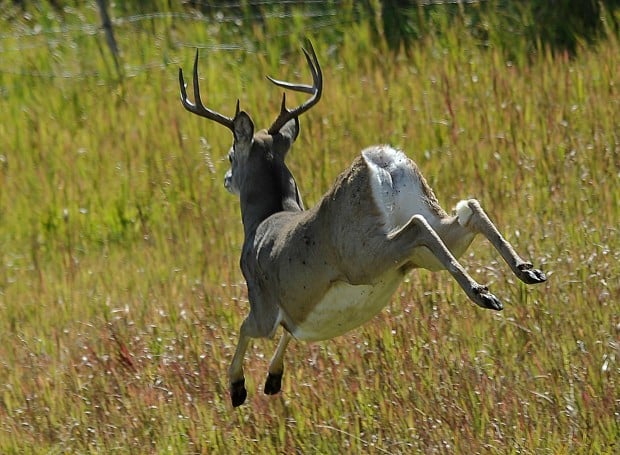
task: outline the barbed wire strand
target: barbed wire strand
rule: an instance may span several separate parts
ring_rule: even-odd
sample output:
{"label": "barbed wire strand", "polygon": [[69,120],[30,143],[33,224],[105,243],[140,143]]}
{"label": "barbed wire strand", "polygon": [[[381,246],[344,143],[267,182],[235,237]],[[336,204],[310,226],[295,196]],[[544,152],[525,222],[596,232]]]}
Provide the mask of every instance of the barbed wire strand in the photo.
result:
{"label": "barbed wire strand", "polygon": [[[141,22],[159,20],[163,22],[171,20],[196,21],[207,23],[241,23],[248,20],[281,19],[283,20],[298,17],[309,19],[311,23],[300,31],[308,33],[344,24],[345,20],[337,20],[338,14],[334,11],[312,11],[292,12],[282,11],[250,16],[216,14],[212,16],[203,14],[196,10],[192,12],[162,12],[158,11],[115,18],[111,20],[116,32],[121,38],[125,28],[132,27]],[[47,29],[39,26],[29,28],[19,23],[22,29],[0,34],[0,55],[10,53],[19,53],[41,47],[57,48],[62,45],[59,39],[50,39],[50,35],[77,35],[75,39],[83,37],[103,38],[104,30],[101,24],[86,23],[78,25],[64,25]],[[35,71],[17,68],[4,68],[0,67],[0,74],[28,77],[59,79],[84,79],[101,77],[106,73],[101,70],[82,70],[78,72],[67,70],[57,72]],[[240,52],[253,54],[258,52],[246,45],[235,43],[206,44],[175,41],[174,46],[186,48],[199,48],[214,52]],[[170,66],[179,64],[179,59],[169,58],[163,62],[151,62],[140,65],[133,65],[127,61],[123,65],[125,77],[135,77],[148,71],[163,70]],[[439,5],[475,4],[488,0],[430,0],[418,2],[417,6],[425,7]],[[325,4],[324,0],[287,0],[279,4],[303,4],[312,5]],[[239,8],[246,5],[239,3],[217,6],[218,10]],[[252,6],[259,6],[271,3],[265,0],[256,0],[246,3]],[[20,44],[5,46],[1,41],[11,40]],[[276,38],[286,35],[288,31],[282,31],[270,37]],[[206,5],[206,2],[197,1],[194,3]]]}
{"label": "barbed wire strand", "polygon": [[[111,21],[114,26],[120,27],[145,21],[150,21],[154,19],[176,19],[209,23],[237,23],[245,20],[286,19],[297,17],[308,19],[337,15],[337,11],[330,11],[326,12],[315,12],[289,13],[281,12],[267,13],[262,15],[244,16],[233,15],[227,16],[217,16],[213,17],[197,13],[161,12],[155,12],[129,16],[118,18],[113,18]],[[36,26],[29,30],[25,30],[20,32],[16,31],[9,33],[0,33],[0,40],[18,39],[36,37],[42,37],[47,35],[60,34],[80,33],[86,35],[96,35],[101,31],[102,25],[87,23],[79,25],[65,25],[46,29]]]}

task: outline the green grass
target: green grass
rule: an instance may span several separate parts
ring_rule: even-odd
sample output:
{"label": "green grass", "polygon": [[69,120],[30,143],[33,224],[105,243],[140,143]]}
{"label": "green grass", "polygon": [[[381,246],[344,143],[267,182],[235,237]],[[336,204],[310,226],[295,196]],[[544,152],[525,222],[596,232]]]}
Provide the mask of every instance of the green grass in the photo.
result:
{"label": "green grass", "polygon": [[[129,77],[118,83],[103,37],[68,31],[58,40],[33,36],[34,46],[12,52],[21,42],[2,39],[0,82],[0,453],[335,453],[617,453],[620,436],[620,242],[620,144],[619,41],[613,37],[568,59],[541,52],[529,62],[507,62],[497,50],[481,48],[457,28],[420,42],[407,57],[389,55],[364,24],[344,23],[341,42],[310,34],[325,72],[324,100],[301,119],[302,133],[287,159],[309,205],[315,203],[364,146],[388,141],[416,160],[446,209],[465,196],[477,197],[518,250],[549,273],[549,282],[532,288],[519,283],[485,241],[477,240],[462,263],[507,304],[502,313],[486,312],[472,305],[447,273],[413,272],[387,309],[367,325],[345,336],[325,343],[292,343],[288,351],[282,395],[267,398],[261,391],[274,341],[256,340],[246,358],[247,404],[236,410],[229,405],[226,372],[247,307],[247,294],[237,263],[242,240],[238,202],[222,188],[230,132],[184,111],[178,100],[177,63],[190,72],[194,49],[177,43],[213,43],[228,36],[197,21],[119,27],[118,38]],[[231,115],[237,96],[258,125],[267,126],[277,113],[281,93],[264,80],[265,73],[287,79],[308,78],[295,32],[291,41],[270,38],[268,24],[263,45],[254,52],[202,50],[200,67],[204,97],[215,110]],[[96,11],[82,10],[85,20],[97,23]],[[41,77],[68,71],[73,77]],[[15,30],[15,23],[6,21],[2,29]]]}

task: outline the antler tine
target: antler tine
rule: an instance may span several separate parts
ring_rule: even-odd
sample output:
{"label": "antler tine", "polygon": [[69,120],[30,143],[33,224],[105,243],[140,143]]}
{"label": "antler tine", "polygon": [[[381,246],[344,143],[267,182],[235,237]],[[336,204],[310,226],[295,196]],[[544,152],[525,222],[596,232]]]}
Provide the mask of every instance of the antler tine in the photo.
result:
{"label": "antler tine", "polygon": [[[232,131],[233,129],[233,119],[218,113],[204,106],[201,100],[200,93],[198,71],[198,60],[199,52],[197,48],[194,61],[193,72],[193,86],[195,103],[190,102],[187,96],[186,87],[183,75],[183,71],[179,67],[179,80],[181,95],[181,102],[187,111],[214,121],[228,128]],[[239,111],[239,100],[237,100],[236,115]]]}
{"label": "antler tine", "polygon": [[312,94],[312,97],[307,100],[301,105],[294,109],[290,110],[286,108],[285,97],[284,93],[280,113],[268,131],[269,134],[276,134],[284,124],[293,118],[297,117],[308,110],[320,100],[322,93],[322,71],[311,42],[308,40],[309,53],[306,49],[302,48],[307,62],[313,78],[313,85],[301,84],[296,84],[267,77],[272,83],[281,87],[304,93]]}

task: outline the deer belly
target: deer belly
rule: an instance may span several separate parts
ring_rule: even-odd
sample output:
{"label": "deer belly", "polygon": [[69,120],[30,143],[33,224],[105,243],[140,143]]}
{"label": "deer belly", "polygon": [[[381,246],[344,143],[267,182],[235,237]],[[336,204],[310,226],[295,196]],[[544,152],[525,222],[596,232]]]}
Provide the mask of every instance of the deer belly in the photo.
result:
{"label": "deer belly", "polygon": [[324,296],[305,318],[304,320],[292,325],[294,328],[291,332],[295,338],[307,341],[316,341],[330,339],[343,334],[365,323],[377,314],[386,306],[394,292],[400,283],[402,276],[396,276],[391,279],[381,280],[377,283],[372,285],[353,285],[340,281],[333,284]]}

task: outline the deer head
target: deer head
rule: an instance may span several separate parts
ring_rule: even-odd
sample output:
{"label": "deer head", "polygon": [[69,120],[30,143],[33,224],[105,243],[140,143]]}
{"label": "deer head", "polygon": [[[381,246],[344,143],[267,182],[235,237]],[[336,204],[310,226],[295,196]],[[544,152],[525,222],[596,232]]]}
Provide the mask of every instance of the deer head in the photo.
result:
{"label": "deer head", "polygon": [[201,100],[197,65],[198,61],[198,50],[195,57],[193,73],[194,104],[188,100],[182,69],[178,70],[182,104],[188,111],[216,122],[230,129],[233,134],[233,144],[228,154],[231,167],[225,175],[224,184],[228,191],[240,197],[243,221],[246,229],[254,227],[271,214],[281,211],[298,211],[304,209],[295,180],[285,163],[287,153],[299,134],[299,116],[307,111],[319,101],[322,93],[322,72],[312,45],[308,40],[309,51],[303,49],[313,80],[313,85],[295,84],[267,77],[271,82],[278,86],[312,95],[304,103],[291,110],[287,109],[285,93],[283,96],[279,114],[269,129],[263,129],[255,132],[254,123],[248,113],[240,111],[238,100],[234,118],[227,117],[204,106]]}

